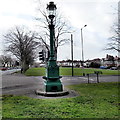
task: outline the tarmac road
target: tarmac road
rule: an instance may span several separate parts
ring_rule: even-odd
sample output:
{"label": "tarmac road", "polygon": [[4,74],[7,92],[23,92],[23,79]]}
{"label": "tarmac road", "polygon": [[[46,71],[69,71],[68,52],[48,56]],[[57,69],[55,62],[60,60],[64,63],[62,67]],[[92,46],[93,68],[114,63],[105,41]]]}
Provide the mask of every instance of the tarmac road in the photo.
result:
{"label": "tarmac road", "polygon": [[[21,95],[25,95],[33,97],[37,97],[37,98],[39,97],[35,96],[35,92],[37,89],[41,89],[42,91],[43,87],[43,81],[42,76],[36,76],[38,77],[32,76],[30,77],[22,75],[23,74],[14,73],[16,74],[10,74],[4,75],[3,73],[2,78],[2,94],[6,94]],[[64,86],[69,85],[79,84],[82,83],[86,83],[88,82],[88,78],[87,77],[77,76],[78,77],[65,76],[64,78],[63,76],[61,80]],[[119,76],[100,76],[99,79],[100,82],[117,82],[119,78]],[[96,76],[91,76],[90,79],[90,83],[94,83],[98,82],[96,80]],[[73,96],[75,95],[74,93]]]}
{"label": "tarmac road", "polygon": [[[68,85],[77,84],[84,83],[88,83],[88,77],[87,76],[85,77],[63,77],[62,80],[64,85]],[[100,77],[99,75],[99,82],[118,82],[120,76],[105,76],[101,75]],[[95,76],[90,76],[89,78],[89,82],[92,83],[97,83],[97,77]]]}

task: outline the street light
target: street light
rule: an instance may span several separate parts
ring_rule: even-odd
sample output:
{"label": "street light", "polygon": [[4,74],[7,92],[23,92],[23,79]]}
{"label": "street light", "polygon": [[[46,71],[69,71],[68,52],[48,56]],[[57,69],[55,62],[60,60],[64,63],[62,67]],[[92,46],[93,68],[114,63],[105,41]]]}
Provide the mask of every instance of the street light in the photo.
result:
{"label": "street light", "polygon": [[[57,9],[55,4],[53,3],[55,2],[49,2],[49,4],[47,4],[47,8],[46,8],[48,12],[49,15],[48,16],[50,20],[49,22],[50,36],[50,60],[51,58],[51,57],[55,57],[54,54],[54,33],[55,35],[54,30],[54,26],[56,25],[53,24],[53,20],[55,16],[56,12],[56,8]],[[54,58],[54,59],[55,59],[56,58]]]}
{"label": "street light", "polygon": [[50,21],[49,21],[50,37],[50,56],[47,64],[46,75],[47,76],[42,77],[46,80],[44,82],[45,87],[45,91],[48,92],[59,92],[63,91],[63,87],[61,82],[60,79],[61,77],[59,75],[59,66],[57,64],[55,55],[55,51],[54,46],[55,48],[54,43],[54,33],[55,35],[54,30],[55,24],[54,26],[53,21],[55,17],[56,9],[57,9],[55,4],[53,3],[55,2],[49,2],[49,4],[47,6],[48,14],[49,14],[48,16]]}
{"label": "street light", "polygon": [[47,8],[46,9],[48,10],[49,18],[52,18],[49,16],[53,16],[54,19],[55,16],[57,7],[56,6],[54,3],[55,2],[49,2],[49,4],[47,4]]}
{"label": "street light", "polygon": [[[82,52],[82,67],[84,67],[84,56],[83,43],[83,31],[82,33],[83,28],[87,26],[88,25],[83,25],[85,26],[81,28],[81,40]],[[85,76],[84,72],[83,71],[83,76]]]}
{"label": "street light", "polygon": [[54,47],[55,43],[54,45],[55,36],[54,29],[55,25],[54,25],[53,21],[55,17],[55,15],[56,9],[57,9],[55,4],[53,3],[55,2],[49,2],[49,4],[47,6],[49,21],[48,23],[50,24],[48,25],[50,30],[50,53],[46,68],[46,76],[43,77],[44,80],[45,78],[44,83],[44,89],[43,91],[39,90],[36,91],[36,94],[46,96],[60,96],[69,94],[69,92],[65,90],[63,90],[63,86],[60,80],[61,76],[59,76],[59,66],[57,65],[55,53],[55,45]]}

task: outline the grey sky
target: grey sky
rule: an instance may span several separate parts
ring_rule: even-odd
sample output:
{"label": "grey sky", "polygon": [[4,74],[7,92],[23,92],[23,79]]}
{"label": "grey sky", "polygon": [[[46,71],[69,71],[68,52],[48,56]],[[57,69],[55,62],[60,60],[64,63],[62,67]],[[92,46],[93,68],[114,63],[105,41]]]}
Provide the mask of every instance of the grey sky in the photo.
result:
{"label": "grey sky", "polygon": [[[88,26],[83,29],[84,43],[84,55],[85,59],[101,58],[105,57],[106,54],[117,55],[117,52],[104,51],[103,49],[108,41],[108,38],[113,34],[111,27],[117,20],[117,4],[118,0],[66,0],[54,0],[55,3],[61,12],[66,18],[74,29],[76,31],[73,33],[74,45],[74,59],[78,59],[77,60],[81,59],[81,41],[80,30],[86,23],[87,25]],[[0,7],[0,39],[2,43],[3,39],[2,35],[6,33],[8,29],[15,26],[16,25],[24,25],[29,27],[30,29],[35,30],[37,29],[36,26],[38,24],[34,18],[34,17],[38,15],[38,11],[36,10],[37,6],[37,0],[1,0]],[[70,59],[70,44],[66,44],[66,45],[59,47],[58,54],[58,60],[66,59]],[[50,2],[47,0],[41,0],[39,1],[43,4],[41,5],[46,8],[46,4]],[[3,45],[2,45],[0,51],[5,46]],[[70,34],[69,37],[70,39]]]}

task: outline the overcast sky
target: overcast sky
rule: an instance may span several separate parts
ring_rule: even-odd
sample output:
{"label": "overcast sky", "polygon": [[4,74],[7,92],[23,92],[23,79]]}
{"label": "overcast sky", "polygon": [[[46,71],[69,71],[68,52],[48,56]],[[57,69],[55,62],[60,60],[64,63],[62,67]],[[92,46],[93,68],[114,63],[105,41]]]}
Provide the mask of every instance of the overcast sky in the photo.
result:
{"label": "overcast sky", "polygon": [[[84,45],[84,56],[85,60],[90,59],[99,58],[103,58],[108,54],[113,55],[117,55],[117,52],[109,51],[105,51],[103,50],[108,41],[108,38],[114,34],[111,28],[116,21],[117,23],[117,14],[118,0],[54,0],[55,3],[60,11],[65,17],[69,22],[74,29],[76,31],[73,33],[74,49],[74,59],[79,60],[81,59],[81,39],[80,30],[84,25],[88,26],[83,29]],[[1,36],[7,32],[7,30],[8,30],[12,28],[16,25],[24,25],[35,31],[37,29],[36,27],[37,23],[35,19],[35,18],[38,14],[37,8],[38,4],[37,0],[0,0],[0,43],[1,41],[0,50],[2,55],[2,51],[4,47],[3,40],[3,36]],[[71,59],[70,51],[70,44],[67,44],[58,48],[58,60],[69,59]],[[40,0],[42,6],[46,8],[46,4],[49,3],[49,0]]]}

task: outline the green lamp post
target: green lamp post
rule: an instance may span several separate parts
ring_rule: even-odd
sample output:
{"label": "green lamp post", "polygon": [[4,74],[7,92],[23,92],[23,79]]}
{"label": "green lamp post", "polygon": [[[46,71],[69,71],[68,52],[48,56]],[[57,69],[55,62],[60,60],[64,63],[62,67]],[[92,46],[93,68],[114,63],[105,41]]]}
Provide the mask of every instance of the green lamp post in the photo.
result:
{"label": "green lamp post", "polygon": [[48,6],[47,4],[47,9],[49,14],[48,18],[49,16],[49,21],[50,37],[50,56],[47,64],[46,71],[46,76],[45,76],[42,78],[46,80],[44,82],[45,92],[59,92],[63,91],[63,86],[60,80],[61,76],[59,76],[59,67],[56,62],[55,51],[54,41],[55,39],[54,26],[55,28],[54,21],[55,15],[56,9],[57,9],[55,4],[53,3],[55,2],[49,2]]}

